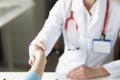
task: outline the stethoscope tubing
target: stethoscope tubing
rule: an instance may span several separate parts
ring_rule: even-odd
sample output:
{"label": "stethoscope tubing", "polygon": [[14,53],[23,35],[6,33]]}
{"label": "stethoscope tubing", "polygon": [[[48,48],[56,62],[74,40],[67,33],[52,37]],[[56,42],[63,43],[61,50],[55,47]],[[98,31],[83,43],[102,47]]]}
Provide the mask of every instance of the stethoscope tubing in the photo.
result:
{"label": "stethoscope tubing", "polygon": [[[80,49],[79,46],[77,46],[79,43],[78,44],[79,40],[78,38],[79,34],[78,29],[78,25],[73,16],[73,12],[70,8],[70,16],[66,19],[64,27],[65,31],[66,39],[68,47],[68,50],[73,50],[77,49],[75,50],[79,50]],[[73,20],[75,23],[75,28],[77,32],[76,33],[77,36],[76,39],[77,37],[76,42],[76,48],[74,48],[76,49],[70,49],[70,47],[68,39],[68,24],[70,20]],[[106,35],[105,32],[107,24],[109,13],[109,0],[107,0],[106,7],[106,11],[104,21],[102,30],[100,38],[101,40],[105,40]],[[72,3],[71,1],[71,5],[72,7]]]}

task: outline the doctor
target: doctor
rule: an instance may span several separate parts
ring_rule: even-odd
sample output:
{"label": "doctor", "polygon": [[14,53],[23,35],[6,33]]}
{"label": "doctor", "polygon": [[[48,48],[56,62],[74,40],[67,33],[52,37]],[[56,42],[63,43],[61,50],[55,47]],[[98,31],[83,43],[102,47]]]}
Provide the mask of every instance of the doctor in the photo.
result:
{"label": "doctor", "polygon": [[[116,40],[118,36],[118,32],[120,28],[120,12],[119,7],[120,9],[120,3],[116,0],[58,0],[50,12],[48,19],[47,19],[43,28],[33,41],[31,43],[30,47],[37,45],[46,52],[46,56],[49,54],[53,47],[55,43],[61,34],[62,32],[64,39],[65,47],[63,55],[59,58],[59,61],[56,70],[56,72],[61,73],[65,73],[67,78],[73,79],[86,78],[90,78],[102,76],[110,75],[110,77],[120,77],[120,60],[116,61],[113,61],[113,50]],[[30,55],[29,63],[30,65],[34,64],[35,58],[34,54],[35,50],[31,51],[30,49],[30,54],[32,54],[32,56]]]}

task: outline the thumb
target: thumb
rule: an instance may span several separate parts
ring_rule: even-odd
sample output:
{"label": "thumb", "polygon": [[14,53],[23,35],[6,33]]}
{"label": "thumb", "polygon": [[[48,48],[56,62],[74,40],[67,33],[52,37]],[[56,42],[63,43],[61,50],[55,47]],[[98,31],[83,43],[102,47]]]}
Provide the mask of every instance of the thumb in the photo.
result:
{"label": "thumb", "polygon": [[35,56],[33,56],[33,55],[29,57],[29,62],[28,60],[29,65],[33,66],[32,65],[34,64],[36,59]]}

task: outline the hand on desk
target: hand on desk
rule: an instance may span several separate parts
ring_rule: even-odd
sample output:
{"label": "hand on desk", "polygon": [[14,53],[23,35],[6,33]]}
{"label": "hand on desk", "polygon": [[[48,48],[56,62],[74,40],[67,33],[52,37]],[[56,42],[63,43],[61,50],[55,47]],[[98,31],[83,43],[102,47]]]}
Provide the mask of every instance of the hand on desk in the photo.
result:
{"label": "hand on desk", "polygon": [[75,68],[69,72],[68,73],[66,77],[70,79],[87,79],[85,78],[89,79],[87,78],[92,78],[104,76],[109,75],[109,74],[105,69],[105,68],[101,66],[95,67],[89,67],[85,65],[81,65]]}

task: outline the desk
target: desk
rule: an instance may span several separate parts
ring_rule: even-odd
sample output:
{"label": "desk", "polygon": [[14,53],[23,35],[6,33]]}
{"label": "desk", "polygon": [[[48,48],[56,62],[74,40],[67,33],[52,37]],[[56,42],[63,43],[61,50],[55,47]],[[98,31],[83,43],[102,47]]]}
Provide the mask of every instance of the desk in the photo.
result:
{"label": "desk", "polygon": [[[27,72],[0,72],[0,80],[6,79],[7,80],[23,80],[23,79],[25,76]],[[52,72],[44,72],[42,80],[69,80],[65,78],[65,75]],[[90,80],[120,80],[120,78],[118,79],[113,79],[109,78],[109,76],[105,77],[103,77],[99,78],[89,79]]]}

